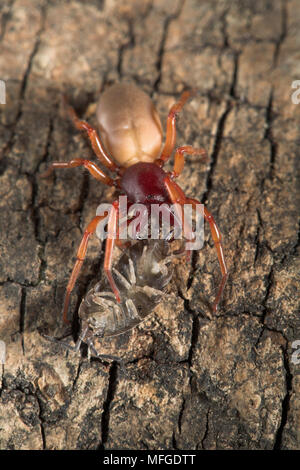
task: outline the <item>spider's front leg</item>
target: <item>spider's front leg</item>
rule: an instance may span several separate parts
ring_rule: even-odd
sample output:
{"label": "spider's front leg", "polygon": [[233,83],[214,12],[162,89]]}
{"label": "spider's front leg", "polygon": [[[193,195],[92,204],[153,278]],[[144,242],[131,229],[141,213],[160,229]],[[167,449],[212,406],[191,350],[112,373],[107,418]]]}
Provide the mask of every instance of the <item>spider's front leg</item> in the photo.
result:
{"label": "spider's front leg", "polygon": [[[228,271],[226,266],[222,243],[222,239],[221,234],[215,221],[211,213],[204,207],[204,219],[209,223],[212,236],[213,240],[217,253],[219,263],[222,275],[222,279],[220,284],[216,298],[213,304],[213,311],[216,312],[218,308],[219,303],[222,297],[224,289],[228,276]],[[165,183],[169,196],[171,200],[174,204],[179,204],[182,206],[185,204],[191,204],[195,210],[197,208],[195,207],[201,203],[195,199],[190,198],[186,198],[183,192],[179,186],[178,186],[169,176],[165,178]]]}
{"label": "spider's front leg", "polygon": [[70,295],[73,289],[86,255],[88,243],[90,237],[95,231],[99,222],[108,215],[106,214],[94,217],[87,227],[85,231],[77,252],[77,258],[72,272],[67,286],[65,298],[64,302],[63,315],[63,320],[65,324],[70,323],[67,317],[68,307],[69,305]]}
{"label": "spider's front leg", "polygon": [[[193,240],[194,238],[194,234],[190,225],[186,221],[184,215],[184,211],[182,209],[186,201],[186,198],[184,193],[177,183],[172,180],[170,174],[165,178],[164,183],[171,201],[174,205],[175,211],[180,222],[186,239]],[[191,251],[186,249],[186,257],[187,261],[191,261]]]}
{"label": "spider's front leg", "polygon": [[[204,207],[204,218],[209,224],[211,233],[217,254],[220,267],[222,275],[222,279],[220,284],[216,298],[213,305],[213,311],[216,312],[218,308],[219,303],[222,297],[224,289],[228,276],[228,272],[227,267],[225,262],[225,258],[222,243],[222,238],[221,234],[212,214],[208,211],[206,207]],[[187,198],[186,202],[191,204],[195,209],[200,202],[195,199]]]}
{"label": "spider's front leg", "polygon": [[118,228],[117,226],[118,222],[119,208],[119,204],[116,200],[112,205],[112,207],[109,215],[108,226],[108,230],[106,244],[104,264],[104,270],[112,290],[115,295],[116,299],[120,304],[121,301],[120,294],[113,278],[111,270],[112,266],[113,250],[115,243],[117,237],[118,239]]}
{"label": "spider's front leg", "polygon": [[[89,238],[95,231],[100,221],[107,217],[107,211],[103,215],[94,217],[87,227],[85,231],[81,242],[77,252],[77,257],[66,291],[63,312],[63,319],[64,323],[68,324],[67,313],[70,299],[70,295],[74,287],[86,255]],[[109,214],[108,225],[108,237],[106,243],[104,265],[104,269],[109,282],[118,302],[120,302],[120,295],[111,273],[113,249],[115,244],[118,207],[118,203],[116,200],[113,204]]]}

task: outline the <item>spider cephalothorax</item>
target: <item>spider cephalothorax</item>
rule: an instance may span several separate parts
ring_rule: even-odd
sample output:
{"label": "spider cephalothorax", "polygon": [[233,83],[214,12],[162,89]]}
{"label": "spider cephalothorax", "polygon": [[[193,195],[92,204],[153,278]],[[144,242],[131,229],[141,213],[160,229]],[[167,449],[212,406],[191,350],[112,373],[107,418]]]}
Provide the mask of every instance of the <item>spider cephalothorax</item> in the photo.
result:
{"label": "spider cephalothorax", "polygon": [[167,173],[157,165],[154,163],[139,162],[127,168],[122,176],[120,184],[121,188],[128,197],[131,203],[136,203],[147,204],[168,202],[171,203],[164,181],[167,176]]}

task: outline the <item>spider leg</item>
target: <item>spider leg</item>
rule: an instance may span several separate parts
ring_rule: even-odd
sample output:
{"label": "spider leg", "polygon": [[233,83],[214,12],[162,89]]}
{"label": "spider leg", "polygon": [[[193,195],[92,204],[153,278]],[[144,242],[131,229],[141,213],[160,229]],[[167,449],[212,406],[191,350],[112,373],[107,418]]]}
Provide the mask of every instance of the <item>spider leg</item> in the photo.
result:
{"label": "spider leg", "polygon": [[112,275],[111,269],[112,267],[112,260],[113,250],[115,243],[115,241],[118,236],[117,227],[117,223],[119,211],[119,204],[117,200],[112,204],[112,208],[109,215],[108,224],[108,236],[106,242],[105,256],[104,263],[104,270],[112,290],[115,295],[116,299],[120,304],[121,301],[119,292]]}
{"label": "spider leg", "polygon": [[[228,271],[226,266],[224,254],[222,244],[222,239],[221,234],[215,221],[211,213],[204,207],[204,219],[209,223],[212,236],[217,253],[219,263],[222,275],[222,279],[220,284],[216,298],[213,305],[213,311],[216,312],[218,308],[218,305],[221,299],[228,276]],[[200,202],[196,200],[191,198],[187,198],[185,202],[192,204],[195,209],[196,204],[200,204]]]}
{"label": "spider leg", "polygon": [[[130,247],[132,242],[127,240],[127,236],[125,239],[125,235],[126,233],[128,237],[127,230],[126,230],[125,234],[124,231],[125,227],[129,225],[130,221],[130,219],[128,219],[127,211],[123,212],[122,204],[120,208],[120,205],[118,209],[119,218],[119,222],[117,225],[117,235],[115,240],[115,244],[122,250],[124,250]],[[127,209],[127,205],[126,208]]]}
{"label": "spider leg", "polygon": [[173,151],[175,145],[176,137],[176,116],[182,109],[184,105],[193,92],[189,91],[186,91],[182,93],[182,94],[178,102],[175,103],[171,108],[169,112],[167,120],[166,137],[166,141],[159,159],[158,158],[157,162],[159,166],[163,166],[170,157]]}
{"label": "spider leg", "polygon": [[77,129],[81,131],[85,131],[90,141],[92,147],[97,157],[103,165],[105,165],[109,170],[119,172],[120,167],[115,163],[111,157],[105,150],[98,134],[95,128],[94,128],[85,121],[84,120],[80,120],[75,111],[67,102],[64,96],[63,102],[67,109],[69,115],[73,123]]}
{"label": "spider leg", "polygon": [[84,159],[76,158],[68,162],[56,162],[52,163],[46,171],[40,175],[43,178],[48,177],[52,173],[54,169],[59,168],[72,168],[80,166],[84,166],[91,174],[93,176],[98,180],[107,185],[112,186],[116,185],[115,181],[104,173],[96,164],[91,161]]}
{"label": "spider leg", "polygon": [[174,165],[173,170],[171,173],[171,177],[173,178],[178,177],[181,173],[183,169],[184,165],[184,153],[188,154],[189,155],[196,155],[194,154],[202,155],[201,162],[204,162],[208,160],[208,158],[206,150],[202,148],[194,148],[191,146],[185,146],[177,148],[174,157]]}
{"label": "spider leg", "polygon": [[[190,240],[194,239],[194,235],[190,226],[185,220],[184,216],[184,212],[182,209],[186,201],[186,197],[184,193],[180,187],[173,181],[170,176],[167,176],[164,181],[169,197],[171,201],[174,205],[175,210],[184,230],[185,236]],[[186,256],[188,262],[191,258],[191,254],[190,250],[186,250]]]}
{"label": "spider leg", "polygon": [[[224,289],[228,276],[228,271],[226,266],[222,243],[221,238],[222,240],[221,234],[215,221],[211,213],[204,207],[204,219],[209,223],[212,236],[217,253],[219,263],[222,275],[222,279],[218,290],[216,298],[213,305],[213,311],[216,312],[218,308],[219,303],[223,294]],[[201,203],[195,199],[190,198],[186,198],[181,188],[180,188],[169,176],[165,178],[165,183],[169,196],[171,200],[174,204],[179,204],[182,206],[186,203],[192,205],[195,209],[197,204]],[[185,227],[185,233],[187,234],[188,228]]]}
{"label": "spider leg", "polygon": [[64,302],[63,315],[63,320],[66,324],[70,323],[67,318],[67,314],[71,292],[73,289],[78,276],[86,254],[88,243],[89,238],[95,231],[99,222],[105,217],[107,216],[106,212],[104,215],[94,217],[87,227],[85,231],[77,252],[77,258],[71,275],[67,286],[65,298]]}

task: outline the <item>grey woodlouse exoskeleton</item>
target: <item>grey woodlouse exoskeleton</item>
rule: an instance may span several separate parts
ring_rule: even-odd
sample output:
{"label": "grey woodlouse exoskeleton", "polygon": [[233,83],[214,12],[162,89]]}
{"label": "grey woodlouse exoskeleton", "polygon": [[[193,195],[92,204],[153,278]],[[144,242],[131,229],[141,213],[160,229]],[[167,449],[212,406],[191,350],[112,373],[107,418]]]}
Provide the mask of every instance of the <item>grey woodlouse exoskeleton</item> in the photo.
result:
{"label": "grey woodlouse exoskeleton", "polygon": [[117,286],[121,294],[121,302],[117,302],[115,296],[109,289],[109,284],[106,278],[96,284],[93,288],[88,291],[79,308],[79,317],[81,325],[81,332],[75,348],[79,349],[82,340],[87,344],[92,355],[99,356],[94,343],[104,337],[110,337],[122,334],[138,325],[148,317],[161,300],[165,290],[173,275],[173,258],[179,256],[184,253],[184,249],[171,251],[171,246],[167,240],[142,240],[131,246],[120,258],[116,266],[113,270]]}

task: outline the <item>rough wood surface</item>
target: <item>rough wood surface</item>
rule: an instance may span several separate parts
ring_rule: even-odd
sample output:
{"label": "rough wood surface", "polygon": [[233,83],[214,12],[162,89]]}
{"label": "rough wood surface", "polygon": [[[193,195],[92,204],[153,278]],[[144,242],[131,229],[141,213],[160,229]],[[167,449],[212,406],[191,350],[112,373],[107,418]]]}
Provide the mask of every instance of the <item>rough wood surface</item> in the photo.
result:
{"label": "rough wood surface", "polygon": [[[300,17],[299,0],[214,0],[80,1],[5,0],[0,7],[0,78],[6,82],[6,105],[0,105],[0,283],[0,339],[6,343],[6,362],[1,368],[0,449],[300,449],[300,366],[292,362],[292,342],[300,339],[299,316],[299,127],[300,105],[292,104],[292,81],[299,79]],[[79,114],[93,123],[96,97],[109,84],[122,80],[132,80],[153,97],[164,123],[169,108],[184,87],[196,88],[198,94],[186,105],[178,121],[178,145],[205,146],[211,159],[207,165],[199,164],[197,157],[188,157],[179,183],[189,195],[207,204],[222,230],[230,275],[219,313],[209,320],[207,303],[212,301],[221,276],[208,228],[205,247],[193,255],[192,266],[178,264],[172,285],[154,315],[140,327],[111,341],[103,341],[103,351],[124,356],[126,373],[115,363],[105,363],[72,353],[46,340],[41,334],[60,336],[65,332],[61,322],[63,295],[83,229],[101,201],[112,201],[113,194],[80,169],[58,171],[46,181],[38,177],[51,161],[93,156],[87,142],[63,116],[60,106],[61,93],[66,93]],[[85,265],[72,297],[71,313],[75,316],[74,335],[76,335],[76,310],[92,279],[100,276],[103,259],[98,240],[92,240]]]}

